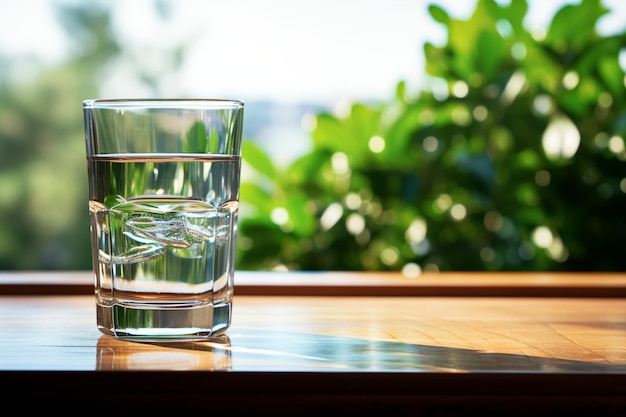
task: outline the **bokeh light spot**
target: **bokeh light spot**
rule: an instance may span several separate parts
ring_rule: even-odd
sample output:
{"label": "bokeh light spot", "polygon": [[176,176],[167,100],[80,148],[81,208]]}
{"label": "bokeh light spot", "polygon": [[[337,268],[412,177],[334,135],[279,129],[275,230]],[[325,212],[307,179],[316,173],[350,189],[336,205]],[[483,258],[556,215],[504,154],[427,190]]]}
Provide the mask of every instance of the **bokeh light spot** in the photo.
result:
{"label": "bokeh light spot", "polygon": [[401,271],[403,275],[404,276],[408,278],[416,278],[420,276],[422,272],[421,268],[418,264],[414,263],[408,263],[403,266]]}
{"label": "bokeh light spot", "polygon": [[433,152],[437,150],[439,144],[438,140],[434,137],[433,136],[429,136],[423,139],[423,148],[428,152]]}
{"label": "bokeh light spot", "polygon": [[368,146],[371,151],[375,153],[381,153],[385,148],[385,141],[382,137],[378,136],[374,136],[368,141]]}

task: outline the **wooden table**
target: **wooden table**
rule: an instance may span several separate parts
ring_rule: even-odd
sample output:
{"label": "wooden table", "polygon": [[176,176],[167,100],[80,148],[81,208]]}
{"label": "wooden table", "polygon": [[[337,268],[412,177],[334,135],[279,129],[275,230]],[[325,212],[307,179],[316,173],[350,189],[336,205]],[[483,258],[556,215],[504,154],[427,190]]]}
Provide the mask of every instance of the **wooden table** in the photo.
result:
{"label": "wooden table", "polygon": [[334,411],[344,414],[459,415],[468,412],[509,415],[550,415],[556,411],[579,415],[626,415],[626,406],[626,274],[439,273],[408,279],[397,273],[276,273],[240,271],[236,275],[233,324],[225,341],[157,344],[119,341],[100,334],[96,328],[93,289],[90,272],[0,272],[0,377],[3,399],[46,410],[76,408],[171,412],[223,410],[228,413],[247,412],[276,415],[327,414]]}

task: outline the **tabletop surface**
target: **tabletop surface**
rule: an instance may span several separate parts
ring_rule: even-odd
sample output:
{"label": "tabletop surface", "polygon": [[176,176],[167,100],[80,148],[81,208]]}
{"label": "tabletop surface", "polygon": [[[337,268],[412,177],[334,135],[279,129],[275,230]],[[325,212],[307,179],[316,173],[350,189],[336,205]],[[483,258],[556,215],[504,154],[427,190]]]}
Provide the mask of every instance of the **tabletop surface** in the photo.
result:
{"label": "tabletop surface", "polygon": [[263,371],[498,372],[603,373],[626,373],[626,299],[474,298],[468,299],[437,297],[293,297],[247,296],[235,297],[232,326],[227,333],[228,340],[155,344],[119,341],[103,335],[95,327],[94,300],[91,296],[0,297],[0,370],[76,370],[133,369]]}
{"label": "tabletop surface", "polygon": [[[120,341],[103,335],[96,329],[94,296],[81,294],[51,295],[0,292],[0,380],[8,379],[17,387],[67,378],[68,383],[86,380],[99,384],[123,373],[125,383],[146,373],[167,374],[168,382],[184,378],[233,379],[248,399],[268,388],[267,384],[289,391],[296,384],[305,387],[316,381],[315,390],[307,389],[308,395],[328,396],[347,389],[347,395],[394,396],[398,404],[407,404],[408,398],[416,398],[415,386],[430,397],[446,394],[455,398],[466,398],[468,394],[505,397],[543,394],[545,399],[569,398],[568,405],[582,397],[599,407],[626,407],[626,297],[586,296],[570,297],[409,295],[400,297],[380,295],[300,295],[255,295],[250,288],[239,295],[236,286],[232,325],[225,338],[209,342],[145,343]],[[14,286],[21,278],[33,284],[42,274],[5,274],[0,281]],[[155,389],[165,390],[156,377],[146,384]],[[618,276],[612,285],[623,287],[624,280]]]}

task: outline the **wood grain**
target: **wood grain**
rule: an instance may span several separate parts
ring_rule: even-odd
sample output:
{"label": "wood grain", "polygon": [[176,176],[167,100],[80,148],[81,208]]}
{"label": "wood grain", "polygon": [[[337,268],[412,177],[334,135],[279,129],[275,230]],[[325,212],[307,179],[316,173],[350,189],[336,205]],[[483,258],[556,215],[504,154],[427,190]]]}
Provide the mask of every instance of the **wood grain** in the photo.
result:
{"label": "wood grain", "polygon": [[[100,334],[95,327],[95,309],[93,295],[0,295],[0,380],[5,398],[46,406],[46,410],[67,409],[68,405],[89,407],[106,397],[106,401],[129,410],[136,408],[145,411],[203,411],[210,403],[235,411],[254,412],[271,410],[274,415],[307,415],[323,413],[331,409],[345,414],[398,413],[405,415],[465,415],[469,412],[485,415],[549,415],[559,411],[575,415],[619,415],[626,410],[626,298],[473,296],[372,296],[240,295],[235,296],[232,326],[226,338],[209,342],[166,343],[162,344],[119,341]],[[341,274],[321,277],[335,280],[358,278]],[[280,277],[266,277],[266,283]],[[556,279],[547,274],[544,280]],[[384,279],[379,276],[362,279]]]}
{"label": "wood grain", "polygon": [[288,297],[236,296],[232,327],[226,344],[200,342],[149,344],[118,341],[101,335],[95,327],[94,300],[88,296],[2,296],[0,300],[0,369],[35,370],[160,369],[175,370],[180,369],[254,371],[313,371],[334,370],[472,372],[482,371],[513,372],[517,371],[570,373],[585,372],[626,372],[626,300],[622,299],[501,298],[395,297]]}

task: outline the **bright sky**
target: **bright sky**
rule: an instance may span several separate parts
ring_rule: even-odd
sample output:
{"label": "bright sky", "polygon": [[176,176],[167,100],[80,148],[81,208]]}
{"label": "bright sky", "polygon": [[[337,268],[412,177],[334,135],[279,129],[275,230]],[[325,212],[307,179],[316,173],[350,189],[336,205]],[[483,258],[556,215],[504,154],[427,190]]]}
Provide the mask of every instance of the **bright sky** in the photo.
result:
{"label": "bright sky", "polygon": [[[285,102],[313,101],[329,103],[347,99],[386,99],[391,96],[398,81],[404,80],[417,89],[423,70],[422,45],[424,41],[443,42],[445,34],[441,26],[431,20],[426,10],[429,3],[439,4],[456,17],[466,17],[473,10],[476,0],[325,0],[303,1],[281,0],[178,0],[173,2],[173,20],[167,24],[158,19],[149,0],[114,1],[119,33],[145,62],[154,62],[155,69],[160,67],[158,46],[185,42],[192,48],[182,71],[163,85],[162,95],[227,97],[247,100],[266,99]],[[65,53],[64,32],[56,23],[50,0],[0,0],[0,50],[5,53],[24,53],[30,50],[49,63],[62,59]],[[577,2],[573,0],[530,0],[530,26],[542,27],[564,3]],[[102,96],[136,96],[144,94],[140,87],[128,83],[121,71],[103,86]],[[619,0],[604,0],[604,4],[614,12],[604,19],[603,31],[612,32],[626,28],[626,2]]]}

